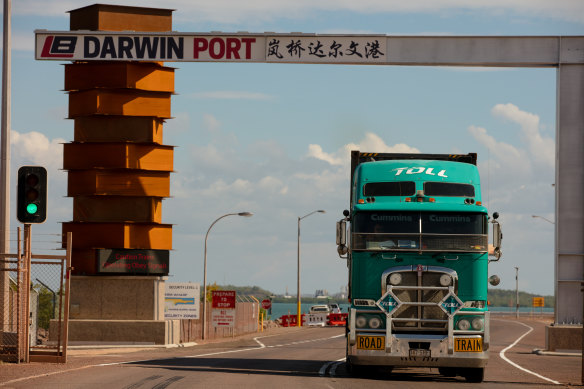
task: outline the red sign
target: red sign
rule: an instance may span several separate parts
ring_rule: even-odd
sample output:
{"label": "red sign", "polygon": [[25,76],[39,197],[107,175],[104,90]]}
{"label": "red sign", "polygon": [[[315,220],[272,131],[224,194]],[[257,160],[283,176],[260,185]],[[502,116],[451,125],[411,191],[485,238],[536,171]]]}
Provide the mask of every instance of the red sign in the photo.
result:
{"label": "red sign", "polygon": [[266,310],[270,309],[272,304],[271,305],[271,301],[268,299],[264,299],[261,304],[261,307]]}
{"label": "red sign", "polygon": [[236,291],[222,291],[216,290],[212,292],[212,308],[217,309],[235,309]]}

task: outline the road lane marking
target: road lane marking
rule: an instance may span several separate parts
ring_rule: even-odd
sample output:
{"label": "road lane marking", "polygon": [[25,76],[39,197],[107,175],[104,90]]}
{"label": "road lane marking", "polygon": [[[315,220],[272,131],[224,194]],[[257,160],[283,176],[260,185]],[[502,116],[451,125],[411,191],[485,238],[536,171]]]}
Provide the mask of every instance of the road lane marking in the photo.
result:
{"label": "road lane marking", "polygon": [[529,329],[528,331],[515,340],[516,341],[504,349],[500,351],[499,356],[505,361],[515,367],[525,372],[533,375],[539,378],[557,385],[562,384],[559,382],[543,376],[520,366],[510,360],[505,356],[505,352],[513,347],[526,336],[534,330],[533,327],[521,322],[497,319],[495,320],[521,324]]}

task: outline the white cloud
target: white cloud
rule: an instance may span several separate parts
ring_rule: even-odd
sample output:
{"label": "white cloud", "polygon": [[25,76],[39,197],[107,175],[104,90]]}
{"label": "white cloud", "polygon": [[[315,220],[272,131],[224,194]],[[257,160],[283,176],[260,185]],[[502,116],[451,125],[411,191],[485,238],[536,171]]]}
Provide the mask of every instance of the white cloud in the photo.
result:
{"label": "white cloud", "polygon": [[11,146],[12,160],[23,165],[25,164],[40,165],[53,170],[61,168],[63,159],[63,148],[62,143],[67,142],[63,139],[59,138],[49,140],[44,134],[34,131],[26,133],[22,133],[12,130],[10,140]]}
{"label": "white cloud", "polygon": [[324,152],[321,146],[314,144],[309,144],[307,156],[321,160],[333,165],[348,165],[350,161],[350,152],[353,150],[358,150],[364,152],[395,153],[421,153],[418,149],[403,143],[398,143],[392,146],[386,144],[382,138],[376,134],[369,132],[365,134],[365,138],[358,143],[350,143],[344,146],[335,153],[328,153]]}
{"label": "white cloud", "polygon": [[538,115],[527,112],[521,110],[515,105],[509,103],[507,104],[497,104],[492,110],[493,114],[521,125],[522,135],[524,140],[527,144],[530,152],[534,160],[545,164],[548,166],[554,166],[555,160],[555,141],[551,138],[542,136],[540,132],[540,119]]}

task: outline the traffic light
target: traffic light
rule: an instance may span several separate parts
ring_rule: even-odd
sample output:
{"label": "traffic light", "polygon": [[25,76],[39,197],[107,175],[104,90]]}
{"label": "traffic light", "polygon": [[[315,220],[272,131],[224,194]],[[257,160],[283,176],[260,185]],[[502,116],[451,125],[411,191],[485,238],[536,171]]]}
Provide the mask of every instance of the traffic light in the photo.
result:
{"label": "traffic light", "polygon": [[45,168],[40,166],[24,166],[19,168],[18,173],[17,200],[17,219],[21,222],[26,224],[37,223],[42,223],[46,220],[47,200],[47,172]]}

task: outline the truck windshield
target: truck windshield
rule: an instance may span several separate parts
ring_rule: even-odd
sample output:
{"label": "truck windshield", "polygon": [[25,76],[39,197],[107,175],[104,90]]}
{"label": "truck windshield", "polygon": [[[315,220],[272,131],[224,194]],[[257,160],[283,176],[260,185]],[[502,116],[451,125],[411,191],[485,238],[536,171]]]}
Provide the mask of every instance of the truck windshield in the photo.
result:
{"label": "truck windshield", "polygon": [[392,182],[376,182],[366,183],[363,188],[363,196],[410,196],[415,194],[415,183],[407,181],[399,182],[394,181]]}
{"label": "truck windshield", "polygon": [[354,250],[405,251],[477,252],[487,252],[488,243],[487,218],[485,214],[477,213],[433,212],[362,212],[353,216],[353,235],[352,244]]}
{"label": "truck windshield", "polygon": [[456,183],[436,182],[424,182],[424,194],[428,196],[439,196],[462,197],[475,197],[475,189],[473,185],[467,184]]}

